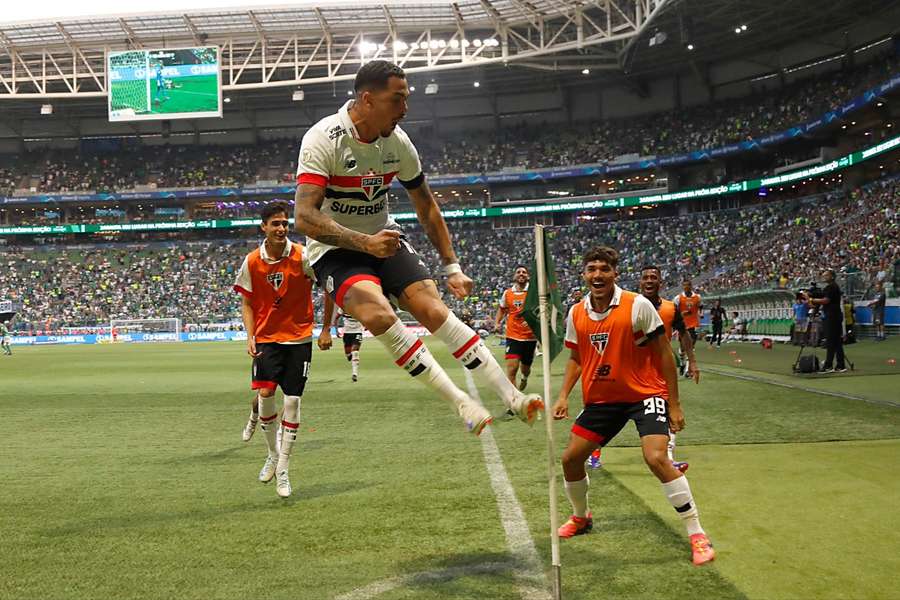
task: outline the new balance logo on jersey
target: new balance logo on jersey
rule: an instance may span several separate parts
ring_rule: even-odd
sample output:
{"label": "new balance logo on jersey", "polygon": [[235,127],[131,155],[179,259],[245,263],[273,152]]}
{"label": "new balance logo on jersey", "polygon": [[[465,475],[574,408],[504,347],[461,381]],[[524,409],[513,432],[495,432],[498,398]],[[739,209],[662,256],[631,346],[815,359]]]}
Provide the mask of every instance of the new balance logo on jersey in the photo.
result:
{"label": "new balance logo on jersey", "polygon": [[284,278],[284,274],[281,272],[278,272],[267,275],[266,280],[272,285],[275,290],[278,290],[283,282]]}
{"label": "new balance logo on jersey", "polygon": [[608,343],[609,334],[606,332],[601,333],[593,334],[590,337],[591,344],[598,353],[602,355]]}
{"label": "new balance logo on jersey", "polygon": [[345,169],[350,170],[356,167],[357,163],[355,159],[354,158],[350,158],[345,161],[344,165]]}

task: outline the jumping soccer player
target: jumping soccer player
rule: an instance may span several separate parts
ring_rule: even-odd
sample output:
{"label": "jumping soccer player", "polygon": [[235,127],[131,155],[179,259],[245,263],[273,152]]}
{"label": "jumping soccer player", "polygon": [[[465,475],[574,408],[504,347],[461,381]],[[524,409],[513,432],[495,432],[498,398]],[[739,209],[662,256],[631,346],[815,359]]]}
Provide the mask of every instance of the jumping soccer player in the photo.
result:
{"label": "jumping soccer player", "polygon": [[568,396],[577,381],[581,378],[584,407],[573,426],[568,446],[562,457],[566,493],[573,507],[573,516],[558,529],[560,537],[566,538],[590,532],[593,524],[587,496],[589,481],[585,469],[585,461],[595,447],[607,445],[631,419],[636,423],[645,462],[660,481],[665,495],[685,523],[691,542],[693,564],[698,565],[713,560],[715,553],[700,523],[698,514],[686,476],[673,466],[666,453],[669,429],[678,432],[684,428],[685,422],[678,395],[678,376],[673,355],[661,318],[648,299],[641,295],[623,290],[616,285],[618,253],[611,248],[598,247],[588,251],[583,258],[582,276],[590,291],[583,303],[572,308],[567,318],[566,345],[571,351],[559,396],[553,408],[554,419],[568,418]]}
{"label": "jumping soccer player", "polygon": [[[699,294],[693,291],[692,282],[688,277],[683,280],[683,293],[679,294],[673,301],[676,307],[681,314],[688,334],[692,339],[692,344],[696,344],[700,322],[702,315],[702,300]],[[689,369],[690,367],[687,357],[682,350],[681,355],[681,362],[683,366],[683,372],[685,377],[693,377]]]}
{"label": "jumping soccer player", "polygon": [[506,317],[506,367],[507,376],[512,384],[516,386],[516,375],[521,370],[522,377],[517,388],[523,392],[526,388],[534,358],[537,341],[535,336],[523,316],[523,311],[529,283],[529,272],[525,266],[520,265],[515,268],[512,287],[503,292],[495,319],[494,331],[499,331],[502,320]]}
{"label": "jumping soccer player", "polygon": [[[358,381],[359,363],[359,352],[361,347],[364,330],[362,324],[351,316],[339,310],[338,316],[342,317],[343,323],[341,335],[344,347],[345,357],[351,365],[351,379],[354,383]],[[336,319],[334,315],[334,302],[326,292],[324,300],[325,304],[323,324],[323,329],[318,341],[318,347],[322,350],[330,349],[332,344],[330,328]]]}
{"label": "jumping soccer player", "polygon": [[[289,207],[283,203],[273,203],[263,207],[261,227],[267,239],[244,258],[233,289],[242,294],[242,318],[248,336],[247,353],[253,357],[251,388],[258,391],[259,417],[267,446],[268,454],[258,478],[265,484],[276,477],[276,493],[284,499],[292,494],[288,473],[289,463],[299,424],[301,398],[307,381],[312,354],[311,345],[313,323],[312,280],[306,273],[304,247],[287,239]],[[281,387],[284,397],[281,444],[277,444],[277,412],[275,402],[275,387]]]}
{"label": "jumping soccer player", "polygon": [[12,356],[11,345],[10,332],[5,322],[0,322],[0,346],[3,350],[6,356]]}
{"label": "jumping soccer player", "polygon": [[397,126],[407,112],[408,85],[403,69],[386,61],[374,60],[364,65],[355,76],[355,100],[348,101],[337,113],[321,120],[304,134],[299,155],[295,216],[297,231],[309,237],[309,257],[318,281],[344,311],[353,315],[383,344],[399,366],[450,402],[476,436],[493,420],[487,409],[456,387],[419,338],[410,333],[396,315],[387,297],[391,296],[449,348],[454,357],[467,368],[482,376],[497,395],[524,421],[532,425],[544,403],[538,395],[525,395],[514,387],[480,337],[445,306],[423,261],[388,214],[387,196],[390,184],[396,177],[406,189],[421,224],[441,258],[448,288],[459,299],[471,293],[473,282],[462,272],[443,218],[423,174],[418,154],[405,132]]}

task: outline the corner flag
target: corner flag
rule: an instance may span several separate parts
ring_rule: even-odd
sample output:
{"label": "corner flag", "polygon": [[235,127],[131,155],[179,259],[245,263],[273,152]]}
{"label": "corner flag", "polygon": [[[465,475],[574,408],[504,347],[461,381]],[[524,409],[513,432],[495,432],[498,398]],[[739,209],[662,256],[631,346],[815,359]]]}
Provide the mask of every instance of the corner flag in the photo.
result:
{"label": "corner flag", "polygon": [[566,315],[563,311],[561,299],[555,272],[555,265],[542,227],[536,239],[536,245],[543,245],[543,265],[539,264],[538,258],[539,252],[536,246],[535,259],[531,266],[531,273],[539,282],[543,277],[548,294],[549,340],[543,339],[540,321],[540,285],[529,285],[522,315],[524,319],[540,341],[544,352],[549,353],[550,361],[554,360],[564,346],[565,326]]}

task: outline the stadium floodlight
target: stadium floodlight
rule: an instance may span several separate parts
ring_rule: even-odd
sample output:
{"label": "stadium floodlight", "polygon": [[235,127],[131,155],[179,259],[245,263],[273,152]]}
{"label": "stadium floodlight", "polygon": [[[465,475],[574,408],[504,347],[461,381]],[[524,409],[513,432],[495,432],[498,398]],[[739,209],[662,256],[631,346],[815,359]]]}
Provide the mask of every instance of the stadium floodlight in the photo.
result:
{"label": "stadium floodlight", "polygon": [[347,90],[347,94],[348,96],[352,96],[353,94],[353,90]]}
{"label": "stadium floodlight", "polygon": [[748,26],[746,24],[742,24],[740,27],[742,31],[746,31],[748,28]]}
{"label": "stadium floodlight", "polygon": [[480,87],[480,82],[478,81],[474,81],[473,84],[473,86],[477,88]]}
{"label": "stadium floodlight", "polygon": [[395,40],[393,43],[393,47],[395,50],[402,51],[406,51],[408,47],[407,43],[401,40]]}
{"label": "stadium floodlight", "polygon": [[229,97],[224,97],[223,100],[224,103],[229,103],[231,102],[231,98]]}
{"label": "stadium floodlight", "polygon": [[455,39],[450,40],[450,47],[453,49],[458,49],[460,45],[459,41],[458,40],[454,38]]}
{"label": "stadium floodlight", "polygon": [[426,85],[425,91],[425,95],[436,95],[439,89],[439,85],[436,83],[430,83]]}
{"label": "stadium floodlight", "polygon": [[472,43],[475,47],[480,47],[482,44],[482,40],[477,38],[473,40]]}
{"label": "stadium floodlight", "polygon": [[305,93],[304,90],[295,90],[292,95],[292,100],[296,102],[298,102],[303,101],[305,97]]}
{"label": "stadium floodlight", "polygon": [[739,34],[743,31],[742,30],[740,27],[736,27],[735,29],[735,33],[738,34]]}
{"label": "stadium floodlight", "polygon": [[51,104],[43,104],[40,109],[40,114],[43,115],[49,115],[53,114],[53,105]]}
{"label": "stadium floodlight", "polygon": [[695,47],[692,43],[688,43],[686,47],[688,51],[693,51]]}
{"label": "stadium floodlight", "polygon": [[589,68],[585,68],[580,72],[584,75],[588,75],[590,74],[590,70]]}
{"label": "stadium floodlight", "polygon": [[415,86],[410,86],[409,88],[410,92],[415,92],[416,89]]}
{"label": "stadium floodlight", "polygon": [[413,42],[411,45],[411,49],[414,50],[418,50],[420,46],[418,42]]}

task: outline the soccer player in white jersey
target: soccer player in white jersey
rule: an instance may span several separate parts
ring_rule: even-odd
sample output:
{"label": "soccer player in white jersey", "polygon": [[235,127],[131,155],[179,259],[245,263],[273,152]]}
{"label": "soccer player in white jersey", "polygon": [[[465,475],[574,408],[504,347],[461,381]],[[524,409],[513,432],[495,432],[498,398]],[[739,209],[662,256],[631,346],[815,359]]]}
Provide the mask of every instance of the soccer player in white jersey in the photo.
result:
{"label": "soccer player in white jersey", "polygon": [[360,360],[359,356],[364,332],[364,328],[361,323],[350,315],[339,310],[335,316],[335,305],[330,296],[326,293],[324,298],[325,304],[323,323],[323,328],[317,343],[321,350],[330,349],[332,342],[330,329],[337,317],[342,317],[343,323],[341,335],[343,341],[345,356],[351,366],[351,379],[354,383],[358,381],[359,367]]}
{"label": "soccer player in white jersey", "polygon": [[364,65],[355,76],[355,96],[336,113],[314,124],[303,137],[298,162],[295,214],[297,230],[308,237],[309,256],[318,281],[342,309],[356,317],[385,346],[397,364],[452,404],[471,432],[477,435],[492,421],[490,412],[453,383],[420,339],[408,331],[389,304],[388,295],[449,347],[452,354],[467,368],[484,378],[493,391],[524,421],[532,425],[544,403],[539,395],[526,395],[515,388],[479,336],[444,305],[428,270],[387,210],[387,194],[391,183],[396,177],[406,189],[423,229],[441,257],[449,291],[459,299],[470,294],[473,282],[462,272],[444,220],[424,176],[416,149],[398,123],[406,116],[409,91],[404,71],[390,62],[375,60]]}

